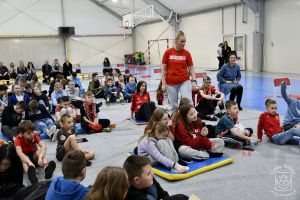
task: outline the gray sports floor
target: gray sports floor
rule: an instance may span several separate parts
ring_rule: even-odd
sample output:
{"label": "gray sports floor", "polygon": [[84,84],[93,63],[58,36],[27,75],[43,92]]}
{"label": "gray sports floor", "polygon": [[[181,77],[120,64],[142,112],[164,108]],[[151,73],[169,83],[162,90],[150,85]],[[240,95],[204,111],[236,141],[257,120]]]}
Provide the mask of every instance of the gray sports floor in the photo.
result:
{"label": "gray sports floor", "polygon": [[[188,195],[195,194],[202,200],[216,200],[220,199],[227,200],[256,200],[295,199],[300,200],[300,151],[299,147],[286,145],[280,146],[272,144],[264,137],[263,142],[258,145],[255,151],[249,154],[245,154],[242,150],[225,148],[224,153],[234,158],[234,163],[225,166],[193,177],[188,179],[175,182],[170,182],[158,177],[156,177],[164,189],[171,194],[182,193]],[[116,123],[116,128],[110,133],[101,133],[90,135],[79,135],[79,137],[86,137],[89,141],[86,143],[80,143],[80,148],[92,150],[96,152],[96,157],[92,162],[92,166],[87,168],[87,175],[85,179],[82,183],[87,186],[93,183],[99,171],[106,166],[122,166],[123,163],[127,156],[127,152],[131,151],[136,145],[139,138],[143,134],[144,126],[137,126],[126,119],[130,114],[130,104],[116,104],[114,105],[103,105],[100,109],[100,118],[107,118]],[[239,114],[240,123],[247,127],[251,127],[256,131],[259,111],[245,109]],[[55,159],[55,155],[56,143],[46,142],[48,147],[47,156],[49,160]],[[57,161],[57,168],[53,176],[62,175],[61,170],[61,163]],[[208,72],[211,77],[215,77],[215,72]],[[87,81],[84,81],[84,85],[87,86]],[[283,166],[285,169],[278,169]],[[153,98],[155,93],[151,93]]]}

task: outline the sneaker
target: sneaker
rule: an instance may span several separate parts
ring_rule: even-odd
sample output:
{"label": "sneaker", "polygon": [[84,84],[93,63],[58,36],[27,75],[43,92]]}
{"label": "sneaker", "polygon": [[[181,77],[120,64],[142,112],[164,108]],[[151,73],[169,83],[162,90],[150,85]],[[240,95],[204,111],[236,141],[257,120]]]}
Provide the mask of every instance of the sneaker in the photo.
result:
{"label": "sneaker", "polygon": [[210,158],[216,158],[224,156],[223,155],[223,153],[221,152],[213,152],[209,150],[207,150],[207,154],[208,153]]}
{"label": "sneaker", "polygon": [[228,137],[223,137],[222,139],[224,140],[225,146],[234,147],[242,147],[243,145],[243,143]]}
{"label": "sneaker", "polygon": [[111,128],[109,127],[105,127],[107,128],[103,128],[102,131],[103,132],[111,132]]}
{"label": "sneaker", "polygon": [[101,100],[100,102],[96,104],[98,107],[101,107],[103,104]]}
{"label": "sneaker", "polygon": [[243,145],[242,148],[243,150],[254,151],[255,150],[252,145]]}
{"label": "sneaker", "polygon": [[52,135],[55,133],[56,129],[56,125],[52,125],[49,130],[48,134],[47,134],[49,138],[52,138]]}
{"label": "sneaker", "polygon": [[50,161],[48,164],[48,165],[45,169],[45,179],[50,179],[51,178],[56,167],[56,163],[54,161]]}
{"label": "sneaker", "polygon": [[29,180],[30,181],[32,185],[38,183],[38,179],[36,174],[36,170],[35,167],[31,166],[28,167],[28,172],[27,172]]}
{"label": "sneaker", "polygon": [[57,140],[57,134],[59,130],[60,129],[56,129],[56,130],[53,135],[51,140],[52,142],[56,142]]}
{"label": "sneaker", "polygon": [[[173,168],[171,168],[171,172],[179,173],[182,173],[180,172]],[[184,172],[182,172],[183,173],[184,173],[188,172],[190,168],[186,166]]]}
{"label": "sneaker", "polygon": [[85,162],[86,160],[86,166],[91,166],[92,164],[92,162],[86,159]]}
{"label": "sneaker", "polygon": [[241,111],[244,109],[240,106],[238,106],[238,109]]}

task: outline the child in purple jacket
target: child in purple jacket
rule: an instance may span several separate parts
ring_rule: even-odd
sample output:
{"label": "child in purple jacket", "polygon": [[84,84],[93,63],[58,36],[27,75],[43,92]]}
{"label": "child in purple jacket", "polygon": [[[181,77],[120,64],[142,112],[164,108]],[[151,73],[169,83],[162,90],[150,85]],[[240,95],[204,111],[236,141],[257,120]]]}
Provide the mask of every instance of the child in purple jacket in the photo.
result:
{"label": "child in purple jacket", "polygon": [[160,163],[165,166],[165,167],[174,169],[179,172],[184,172],[188,170],[188,167],[183,166],[178,163],[179,158],[171,140],[167,137],[169,135],[169,131],[170,131],[168,127],[165,123],[161,122],[159,122],[154,124],[153,129],[152,131],[146,132],[145,133],[139,141],[138,144],[138,155],[141,156],[145,156],[149,157],[153,164],[154,163]]}

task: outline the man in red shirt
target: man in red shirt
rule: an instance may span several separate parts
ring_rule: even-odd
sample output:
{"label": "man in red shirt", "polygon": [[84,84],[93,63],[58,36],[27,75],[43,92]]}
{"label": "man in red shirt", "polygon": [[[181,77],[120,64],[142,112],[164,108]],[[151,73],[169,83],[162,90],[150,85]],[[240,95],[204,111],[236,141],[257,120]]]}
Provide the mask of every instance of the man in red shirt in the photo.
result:
{"label": "man in red shirt", "polygon": [[267,112],[262,113],[259,118],[258,125],[258,130],[257,134],[259,143],[262,139],[263,131],[264,129],[265,133],[272,142],[279,145],[286,144],[300,145],[300,127],[296,126],[288,131],[284,131],[283,127],[280,126],[280,122],[279,115],[277,112],[277,104],[275,100],[267,99],[265,103]]}
{"label": "man in red shirt", "polygon": [[187,98],[192,102],[191,85],[190,81],[189,72],[191,74],[192,80],[195,80],[195,73],[192,58],[190,52],[185,49],[184,48],[186,42],[186,38],[183,32],[181,30],[177,35],[175,40],[176,46],[175,48],[171,48],[165,51],[162,61],[162,88],[163,92],[166,89],[168,93],[168,97],[170,104],[171,110],[175,110],[178,105],[178,92],[180,92],[182,98]]}
{"label": "man in red shirt", "polygon": [[20,134],[16,137],[15,142],[16,151],[22,162],[23,167],[24,171],[28,174],[28,177],[31,183],[34,184],[38,182],[38,179],[36,175],[36,171],[35,167],[39,166],[45,168],[45,178],[50,180],[56,167],[54,160],[49,162],[45,156],[46,152],[46,144],[42,141],[34,130],[34,125],[30,120],[26,120],[20,123],[19,128]]}

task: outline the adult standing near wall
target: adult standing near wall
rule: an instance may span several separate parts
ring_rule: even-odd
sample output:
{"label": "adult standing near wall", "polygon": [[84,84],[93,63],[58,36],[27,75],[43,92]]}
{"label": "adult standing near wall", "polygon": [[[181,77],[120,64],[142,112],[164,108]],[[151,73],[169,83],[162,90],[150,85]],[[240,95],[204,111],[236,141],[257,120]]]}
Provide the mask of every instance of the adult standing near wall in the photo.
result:
{"label": "adult standing near wall", "polygon": [[236,54],[232,52],[228,55],[229,57],[229,63],[224,64],[221,69],[218,73],[217,75],[217,79],[219,82],[220,91],[224,93],[226,95],[230,93],[230,97],[229,99],[233,101],[234,101],[236,97],[236,101],[238,105],[239,110],[242,110],[241,103],[243,92],[243,87],[239,82],[241,78],[240,66],[236,63]]}
{"label": "adult standing near wall", "polygon": [[231,47],[229,46],[228,45],[227,41],[224,41],[223,43],[222,56],[223,54],[224,63],[228,63],[229,62],[228,58],[229,60],[229,54],[231,51]]}
{"label": "adult standing near wall", "polygon": [[224,63],[223,52],[223,47],[222,49],[223,45],[221,42],[218,46],[217,51],[217,58],[219,62],[218,67],[219,71],[220,70]]}
{"label": "adult standing near wall", "polygon": [[163,91],[167,90],[169,100],[171,108],[171,110],[175,110],[178,105],[178,92],[180,92],[182,98],[188,98],[192,103],[192,92],[191,83],[189,73],[194,81],[195,79],[195,73],[192,58],[190,52],[183,48],[186,43],[186,39],[185,34],[181,31],[179,31],[175,39],[175,48],[171,48],[166,50],[163,57],[162,62],[162,89]]}

